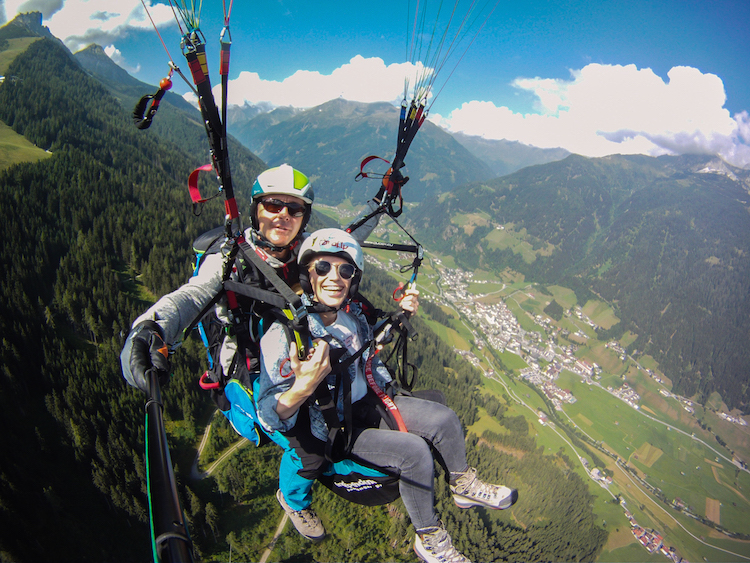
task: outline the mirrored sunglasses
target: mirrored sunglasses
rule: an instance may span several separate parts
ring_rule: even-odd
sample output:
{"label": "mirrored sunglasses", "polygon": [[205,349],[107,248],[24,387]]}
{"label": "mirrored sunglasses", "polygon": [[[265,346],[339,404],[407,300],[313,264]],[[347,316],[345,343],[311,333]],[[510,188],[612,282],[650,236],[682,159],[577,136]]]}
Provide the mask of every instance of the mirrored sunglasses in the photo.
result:
{"label": "mirrored sunglasses", "polygon": [[[356,269],[351,263],[339,263],[336,267],[339,276],[345,280],[349,280],[354,276]],[[331,263],[325,260],[319,260],[314,263],[315,272],[320,276],[324,276],[330,273],[333,266]]]}
{"label": "mirrored sunglasses", "polygon": [[281,213],[284,208],[287,208],[289,215],[293,217],[302,217],[306,211],[306,205],[297,203],[283,201],[275,199],[265,199],[260,201],[263,206],[268,212],[276,214]]}

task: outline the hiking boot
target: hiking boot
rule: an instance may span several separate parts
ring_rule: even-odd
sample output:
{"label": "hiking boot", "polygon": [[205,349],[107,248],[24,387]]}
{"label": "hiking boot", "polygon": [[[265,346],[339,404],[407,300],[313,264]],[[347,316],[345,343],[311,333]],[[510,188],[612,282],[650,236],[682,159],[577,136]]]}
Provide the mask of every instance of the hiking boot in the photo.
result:
{"label": "hiking boot", "polygon": [[291,508],[286,502],[281,491],[279,489],[276,494],[277,499],[285,512],[288,515],[297,531],[304,537],[313,541],[320,541],[325,537],[326,533],[321,521],[314,511],[310,508],[296,511]]}
{"label": "hiking boot", "polygon": [[476,468],[470,468],[458,478],[455,485],[450,486],[451,491],[456,505],[461,508],[468,508],[472,506],[483,506],[494,509],[506,509],[513,505],[518,499],[517,489],[511,489],[504,486],[485,483],[476,477]]}
{"label": "hiking boot", "polygon": [[416,534],[414,542],[414,550],[418,557],[426,563],[470,563],[470,560],[457,551],[453,545],[450,536],[440,522],[439,526],[428,528]]}

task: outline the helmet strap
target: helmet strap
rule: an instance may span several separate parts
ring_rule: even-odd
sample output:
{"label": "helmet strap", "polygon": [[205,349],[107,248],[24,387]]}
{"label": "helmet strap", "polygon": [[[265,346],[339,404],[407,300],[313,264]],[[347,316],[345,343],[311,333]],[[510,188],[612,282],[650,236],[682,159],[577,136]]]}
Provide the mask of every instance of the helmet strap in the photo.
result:
{"label": "helmet strap", "polygon": [[312,301],[313,305],[307,308],[308,312],[311,312],[319,314],[323,313],[336,312],[346,308],[349,305],[350,299],[347,298],[339,307],[333,307],[319,303],[319,302],[313,299]]}
{"label": "helmet strap", "polygon": [[301,229],[300,232],[294,240],[287,245],[283,246],[278,246],[265,239],[261,233],[254,227],[252,231],[254,242],[256,246],[262,248],[275,252],[282,252],[293,249],[299,244],[302,231]]}

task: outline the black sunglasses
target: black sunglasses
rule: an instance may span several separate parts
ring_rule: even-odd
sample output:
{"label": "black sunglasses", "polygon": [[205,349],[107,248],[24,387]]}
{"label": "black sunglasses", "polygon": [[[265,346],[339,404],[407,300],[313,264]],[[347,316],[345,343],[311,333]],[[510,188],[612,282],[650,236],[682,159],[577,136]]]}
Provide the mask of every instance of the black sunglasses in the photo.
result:
{"label": "black sunglasses", "polygon": [[[349,280],[354,276],[356,269],[353,265],[347,262],[338,264],[336,268],[339,276],[345,280]],[[314,263],[315,272],[320,276],[325,276],[330,272],[333,266],[331,263],[325,260],[319,260]]]}
{"label": "black sunglasses", "polygon": [[260,202],[268,212],[276,214],[281,213],[284,208],[287,208],[289,215],[293,217],[302,217],[306,211],[306,204],[290,203],[275,199],[265,199]]}

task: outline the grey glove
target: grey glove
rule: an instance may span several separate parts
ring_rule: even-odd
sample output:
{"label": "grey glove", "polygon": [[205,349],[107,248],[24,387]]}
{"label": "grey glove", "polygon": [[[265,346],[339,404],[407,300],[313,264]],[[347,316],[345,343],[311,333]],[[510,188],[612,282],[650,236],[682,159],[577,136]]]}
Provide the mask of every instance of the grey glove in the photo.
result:
{"label": "grey glove", "polygon": [[160,385],[164,385],[168,381],[170,372],[169,349],[164,340],[161,327],[154,321],[146,321],[139,324],[132,330],[127,339],[120,356],[123,374],[127,382],[132,386],[138,388],[146,394],[150,392],[147,372],[152,369],[156,370]]}

